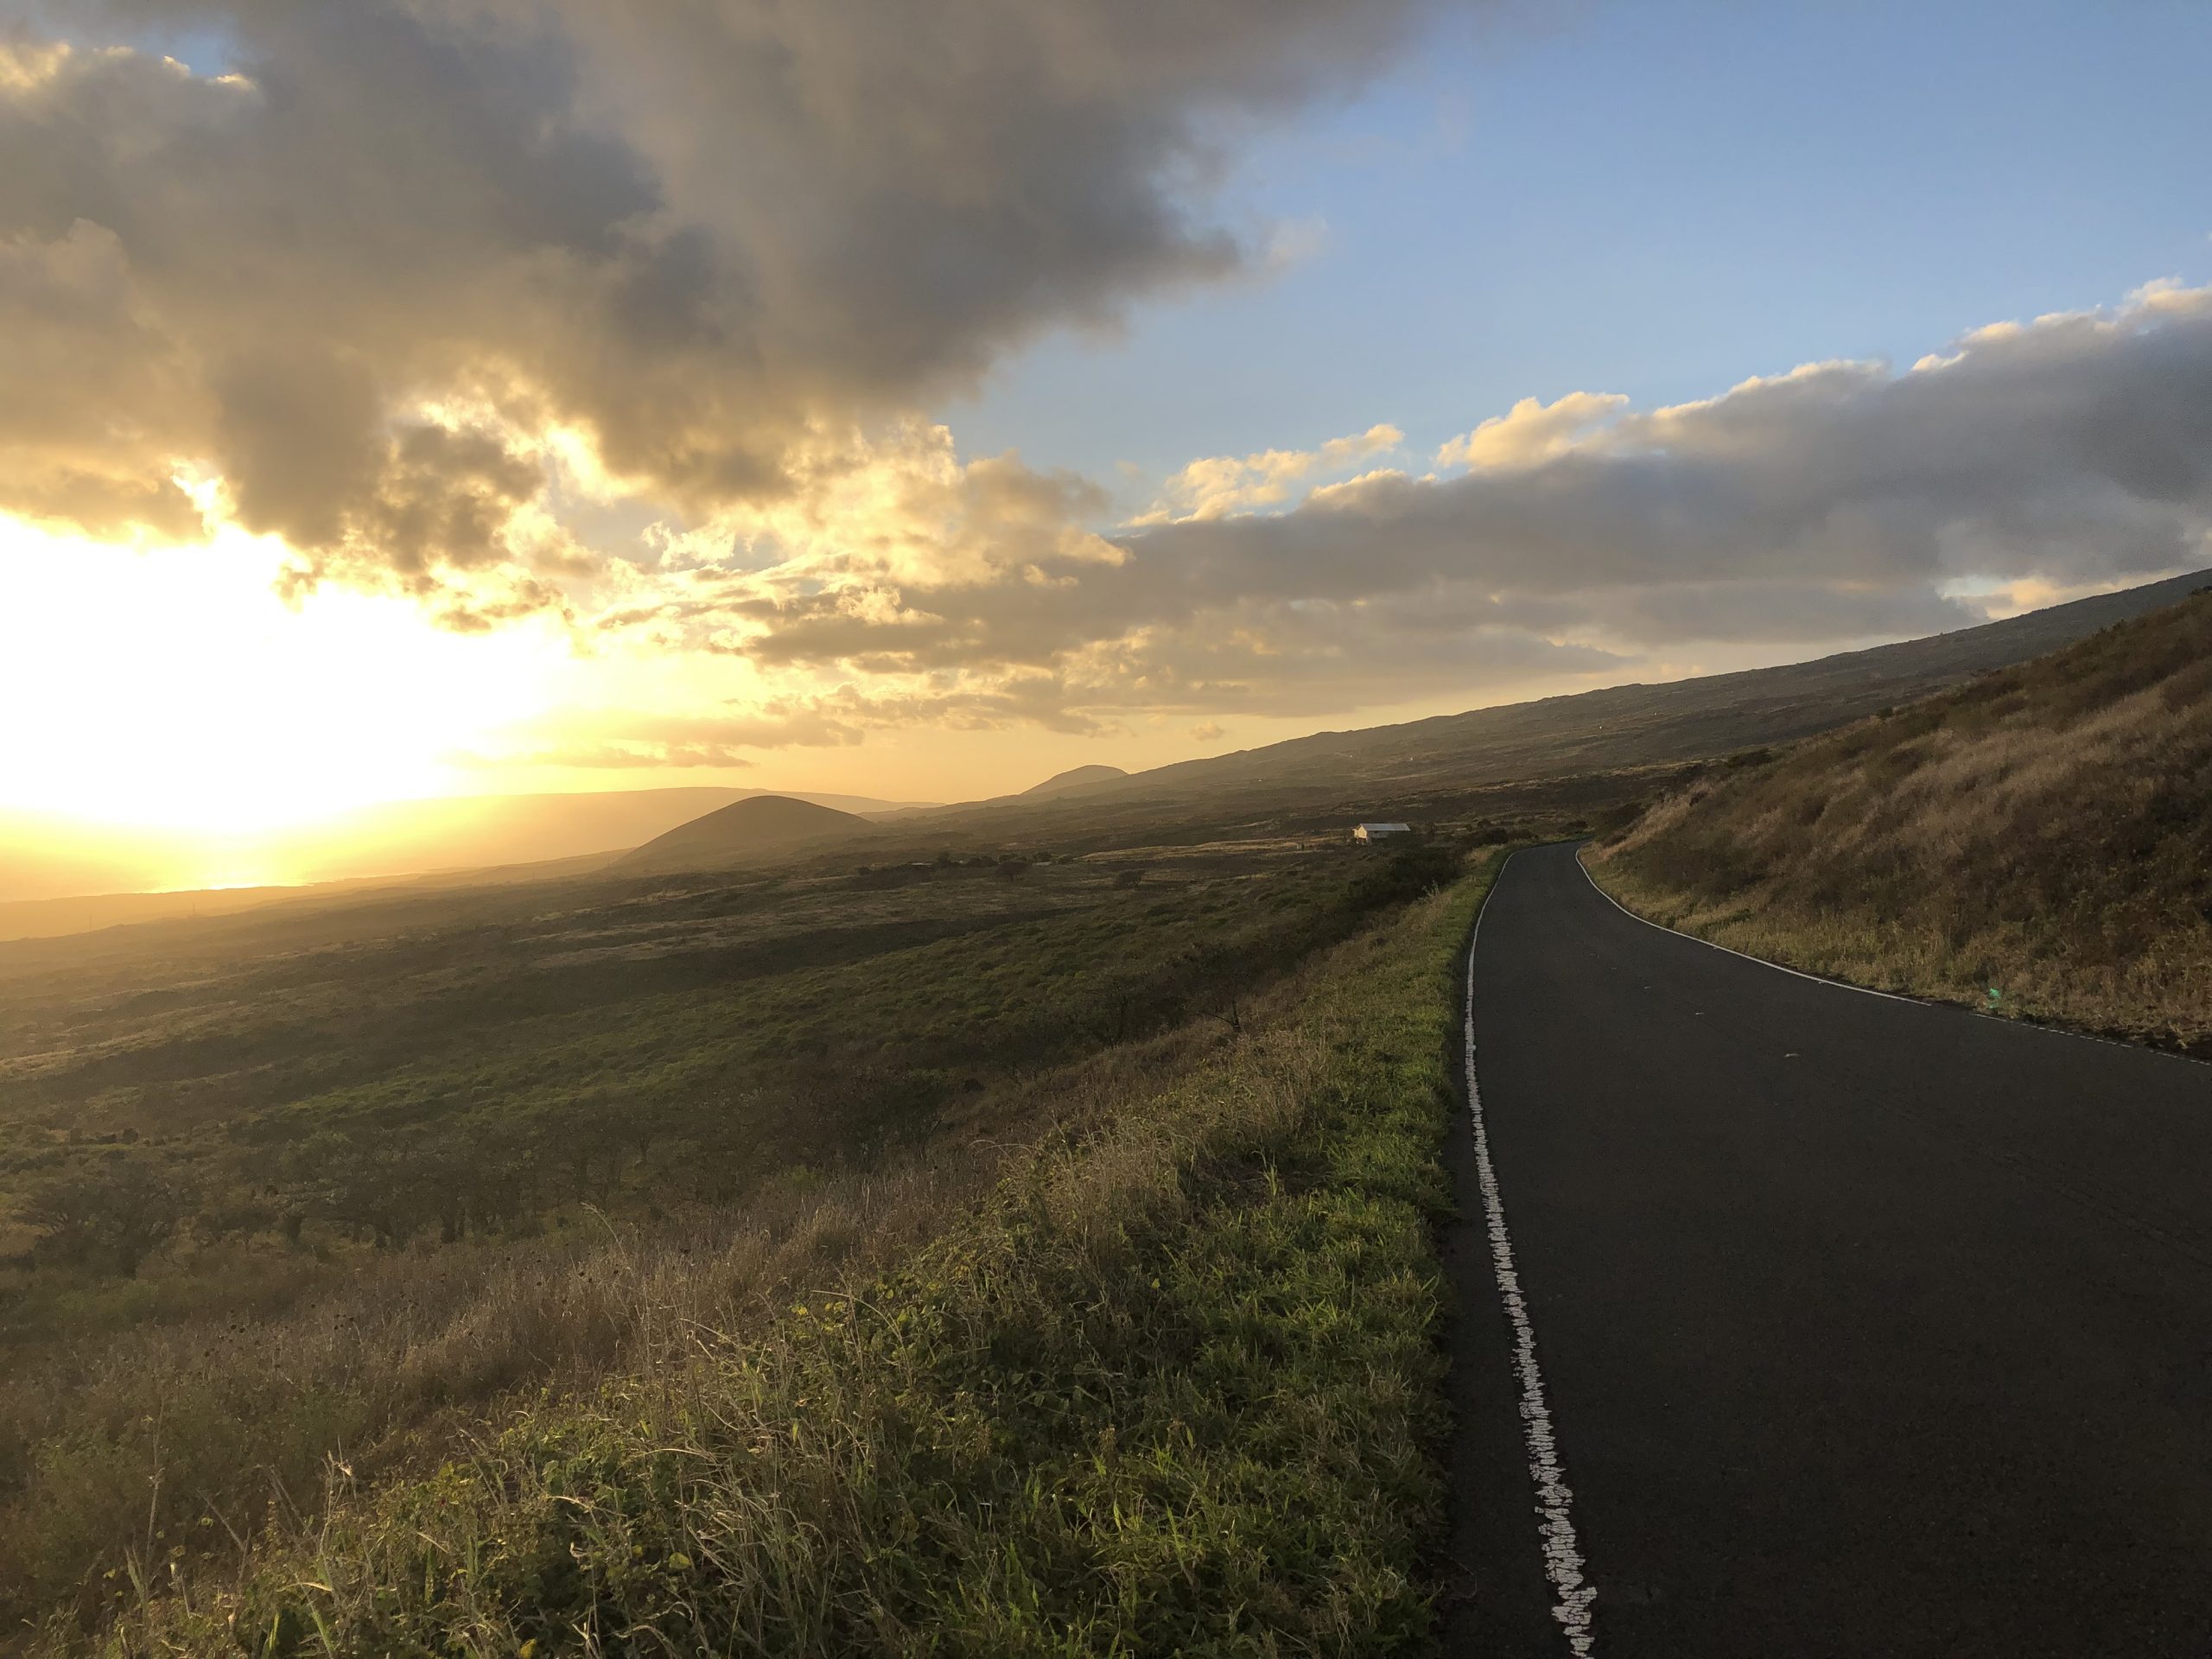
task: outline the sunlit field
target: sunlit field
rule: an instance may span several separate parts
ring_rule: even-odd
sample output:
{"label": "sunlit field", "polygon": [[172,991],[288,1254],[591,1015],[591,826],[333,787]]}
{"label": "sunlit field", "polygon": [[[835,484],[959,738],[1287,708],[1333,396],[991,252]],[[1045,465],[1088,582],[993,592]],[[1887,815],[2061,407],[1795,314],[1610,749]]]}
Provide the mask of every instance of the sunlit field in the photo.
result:
{"label": "sunlit field", "polygon": [[0,1554],[15,1619],[60,1604],[91,1617],[175,1541],[202,1571],[223,1571],[238,1540],[318,1508],[333,1455],[360,1478],[412,1466],[517,1389],[577,1386],[689,1330],[721,1330],[795,1274],[881,1261],[933,1229],[1016,1147],[1037,1146],[1185,1056],[1236,1043],[1256,1002],[1313,952],[1451,874],[1446,853],[1378,857],[1292,845],[1090,857],[963,857],[880,868],[473,892],[0,947],[6,980],[0,1338],[10,1351],[0,1457]]}

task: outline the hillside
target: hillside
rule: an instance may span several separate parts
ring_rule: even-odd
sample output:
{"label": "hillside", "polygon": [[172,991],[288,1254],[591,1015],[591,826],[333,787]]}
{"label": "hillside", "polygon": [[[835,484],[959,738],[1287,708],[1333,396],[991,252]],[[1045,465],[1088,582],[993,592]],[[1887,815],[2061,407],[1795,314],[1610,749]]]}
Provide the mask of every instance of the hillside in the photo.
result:
{"label": "hillside", "polygon": [[1435,1230],[1446,1202],[1436,1166],[1449,1119],[1444,1053],[1452,959],[1481,891],[1471,880],[1411,907],[1268,1000],[1243,1033],[1192,1027],[1077,1073],[1037,1103],[1081,1129],[1014,1150],[1003,1180],[969,1202],[914,1182],[874,1194],[847,1183],[772,1256],[750,1236],[703,1265],[667,1249],[635,1268],[620,1249],[588,1265],[604,1300],[641,1324],[626,1369],[594,1390],[526,1397],[436,1473],[343,1497],[315,1528],[275,1536],[239,1567],[208,1553],[188,1562],[174,1592],[121,1602],[111,1651],[231,1655],[251,1630],[261,1653],[596,1652],[607,1630],[630,1652],[1065,1654],[1429,1653],[1443,1483],[1433,1440],[1443,1412]]}
{"label": "hillside", "polygon": [[1708,779],[1656,807],[1595,857],[1604,884],[1643,913],[1739,949],[1856,982],[2212,1052],[2212,588],[2178,604],[2107,629],[2063,650]]}
{"label": "hillside", "polygon": [[1124,769],[1107,765],[1087,765],[1062,772],[1021,792],[1021,798],[1033,798],[1060,794],[1070,791],[1115,781],[1130,776]]}
{"label": "hillside", "polygon": [[[1357,731],[1322,733],[1255,749],[1171,765],[1086,790],[1077,800],[1019,802],[1011,807],[1040,836],[1080,822],[1087,832],[1142,836],[1193,815],[1319,821],[1355,814],[1450,811],[1467,805],[1511,811],[1548,781],[1690,763],[1747,747],[1795,741],[2064,645],[2099,629],[2172,603],[2209,579],[2202,573],[2075,601],[1949,633],[1792,664],[1649,685],[1622,686]],[[982,816],[976,806],[927,815],[937,824]],[[1641,788],[1630,778],[1609,792],[1614,799]],[[1584,790],[1594,804],[1605,804],[1609,791]]]}
{"label": "hillside", "polygon": [[680,825],[636,849],[611,868],[626,874],[722,868],[806,845],[836,840],[871,830],[870,823],[855,814],[790,797],[763,795],[741,800]]}
{"label": "hillside", "polygon": [[[898,812],[903,804],[863,797],[707,785],[587,792],[484,796],[387,804],[361,810],[334,828],[351,845],[345,857],[357,862],[372,856],[380,874],[509,865],[630,849],[725,805],[760,798],[788,798],[852,815]],[[347,873],[334,866],[328,874]]]}
{"label": "hillside", "polygon": [[[957,859],[907,866],[392,891],[0,947],[0,1622],[10,1653],[48,1615],[48,1647],[74,1653],[103,1620],[145,1623],[112,1651],[238,1650],[236,1628],[275,1634],[257,1652],[324,1651],[423,1650],[587,1651],[559,1612],[660,1623],[674,1647],[825,1653],[870,1650],[867,1628],[966,1632],[962,1651],[1041,1650],[1023,1621],[1094,1632],[1098,1652],[1162,1651],[1223,1620],[1222,1652],[1258,1630],[1311,1652],[1332,1618],[1417,1629],[1432,1590],[1414,1575],[1436,1484],[1423,1428],[1435,1413],[1433,1139],[1442,1132],[1443,981],[1477,895],[1421,899],[1455,871],[1448,849],[1376,860],[1344,848],[1236,847],[1135,858]],[[604,1561],[532,1550],[581,1492],[508,1484],[499,1459],[563,1440],[565,1484],[600,1454],[623,1545]],[[352,1599],[409,1537],[444,1558],[452,1520],[485,1545],[405,1583],[426,1601]],[[299,1550],[317,1552],[339,1603],[297,1598]],[[522,1630],[429,1638],[462,1605]],[[1232,1581],[1190,1577],[1162,1536],[1193,1541]],[[689,1420],[715,1462],[666,1465]],[[772,1573],[717,1573],[717,1563],[784,1548]],[[719,1535],[727,1497],[772,1530]],[[302,1529],[329,1499],[343,1535]],[[1230,1332],[1262,1368],[1224,1363]],[[1130,1586],[1149,1612],[1120,1627]],[[888,1314],[856,1333],[855,1306]]]}

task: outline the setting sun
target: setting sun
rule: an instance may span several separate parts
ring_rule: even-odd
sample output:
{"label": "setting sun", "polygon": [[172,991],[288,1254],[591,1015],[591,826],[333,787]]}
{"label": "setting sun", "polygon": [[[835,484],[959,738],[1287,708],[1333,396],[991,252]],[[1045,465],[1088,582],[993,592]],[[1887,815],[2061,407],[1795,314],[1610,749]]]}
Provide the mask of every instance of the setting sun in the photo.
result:
{"label": "setting sun", "polygon": [[[378,801],[452,791],[463,778],[449,757],[538,706],[567,647],[549,625],[510,629],[487,639],[441,631],[407,600],[326,588],[289,605],[276,591],[282,546],[227,531],[206,547],[130,550],[54,534],[17,519],[0,518],[0,578],[11,599],[0,633],[0,700],[9,709],[0,804],[133,827],[232,836],[282,830]],[[279,872],[237,869],[232,880],[263,880]]]}

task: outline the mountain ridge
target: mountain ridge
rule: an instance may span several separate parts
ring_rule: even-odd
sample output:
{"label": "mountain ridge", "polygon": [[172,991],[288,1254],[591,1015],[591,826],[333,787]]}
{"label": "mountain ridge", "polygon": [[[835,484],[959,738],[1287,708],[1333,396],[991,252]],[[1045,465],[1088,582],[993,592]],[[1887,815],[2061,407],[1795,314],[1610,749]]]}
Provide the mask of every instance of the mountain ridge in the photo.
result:
{"label": "mountain ridge", "polygon": [[1022,791],[1014,798],[1019,799],[1038,798],[1109,783],[1134,775],[1123,768],[1104,764],[1091,764],[1071,768],[1055,774]]}
{"label": "mountain ridge", "polygon": [[[2212,579],[2205,569],[1958,630],[1790,664],[1669,681],[1605,687],[1382,726],[1314,733],[1251,749],[1173,763],[1084,790],[1080,810],[1090,823],[1110,823],[1116,812],[1155,817],[1204,798],[1215,810],[1270,810],[1383,808],[1442,795],[1615,770],[1691,763],[1741,749],[1796,741],[2042,654],[2182,600]],[[972,820],[987,807],[1020,812],[1037,823],[1073,810],[1072,804],[1019,798],[947,807],[921,817],[947,824]]]}

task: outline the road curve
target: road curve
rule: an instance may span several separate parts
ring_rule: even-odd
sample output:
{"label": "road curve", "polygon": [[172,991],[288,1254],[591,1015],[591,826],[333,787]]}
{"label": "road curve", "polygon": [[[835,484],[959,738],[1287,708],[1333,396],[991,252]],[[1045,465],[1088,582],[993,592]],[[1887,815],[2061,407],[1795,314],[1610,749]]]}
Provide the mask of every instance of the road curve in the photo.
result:
{"label": "road curve", "polygon": [[1454,1148],[1465,1219],[1446,1250],[1465,1315],[1455,1338],[1454,1552],[1467,1581],[1448,1613],[1455,1651],[1714,1659],[2202,1656],[2212,1652],[2212,1066],[1802,979],[1642,923],[1597,892],[1565,846],[1516,855],[1485,909],[1471,974],[1481,1130],[1566,1488],[1577,1562],[1596,1595],[1580,1638],[1549,1583],[1529,1449],[1529,1407],[1471,1132]]}

